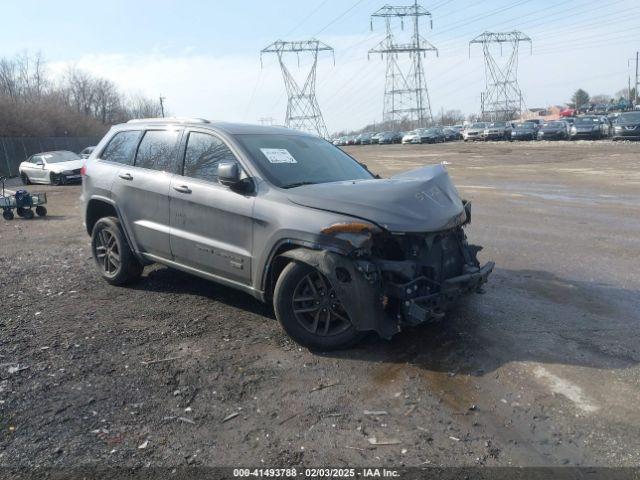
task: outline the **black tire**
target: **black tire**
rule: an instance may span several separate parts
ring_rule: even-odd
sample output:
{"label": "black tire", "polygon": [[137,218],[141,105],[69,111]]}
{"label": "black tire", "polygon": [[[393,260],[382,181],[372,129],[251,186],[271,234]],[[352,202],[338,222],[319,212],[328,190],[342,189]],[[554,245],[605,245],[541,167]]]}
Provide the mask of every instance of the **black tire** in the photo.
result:
{"label": "black tire", "polygon": [[93,256],[101,276],[109,283],[113,285],[124,285],[139,278],[143,270],[143,265],[137,260],[128,243],[118,219],[114,217],[103,217],[96,222],[92,231],[91,247]]}
{"label": "black tire", "polygon": [[25,216],[26,212],[28,209],[21,207],[17,207],[16,210],[16,214],[21,218]]}
{"label": "black tire", "polygon": [[46,207],[40,205],[36,207],[35,211],[37,215],[41,217],[45,217],[47,215],[47,211]]}
{"label": "black tire", "polygon": [[35,215],[32,209],[25,209],[25,210],[22,216],[24,219],[29,220],[33,219]]}
{"label": "black tire", "polygon": [[[275,286],[273,302],[276,316],[286,333],[297,343],[310,349],[324,351],[348,348],[362,339],[367,333],[356,331],[336,297],[331,297],[332,289],[330,282],[316,269],[306,264],[293,261],[288,264],[281,273]],[[317,294],[322,294],[322,284],[326,287],[324,294],[328,294],[324,300],[327,308],[316,306],[318,318],[312,325],[305,324],[304,318],[300,319],[300,315],[314,316],[314,311],[302,314],[294,312],[294,299],[304,286],[304,282],[314,278],[318,279],[314,284],[316,288],[311,287]],[[314,301],[309,301],[311,307],[306,308],[305,300],[296,302],[301,307],[298,312],[314,307]],[[329,319],[329,333],[317,331],[324,330]],[[312,333],[308,327],[316,326],[316,333]]]}
{"label": "black tire", "polygon": [[26,173],[21,173],[20,177],[23,185],[30,185],[31,183]]}
{"label": "black tire", "polygon": [[60,174],[57,175],[51,172],[50,177],[50,184],[53,185],[59,186],[64,185],[65,181],[65,179],[64,175]]}
{"label": "black tire", "polygon": [[10,210],[3,210],[3,211],[2,215],[5,220],[9,221],[14,219],[14,215],[12,211]]}

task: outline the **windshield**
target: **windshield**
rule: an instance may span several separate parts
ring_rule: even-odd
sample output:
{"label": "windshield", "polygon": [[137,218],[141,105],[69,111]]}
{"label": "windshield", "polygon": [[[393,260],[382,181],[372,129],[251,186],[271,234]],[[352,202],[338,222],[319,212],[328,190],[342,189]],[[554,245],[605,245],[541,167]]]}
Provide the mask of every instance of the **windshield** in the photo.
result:
{"label": "windshield", "polygon": [[618,117],[616,121],[619,123],[632,122],[640,122],[640,112],[631,112],[627,113],[621,113]]}
{"label": "windshield", "polygon": [[73,152],[69,151],[60,151],[56,152],[52,152],[41,155],[47,163],[57,163],[70,161],[82,159],[79,155]]}
{"label": "windshield", "polygon": [[563,122],[550,122],[546,124],[545,123],[545,127],[558,128],[562,127],[566,127],[566,124]]}
{"label": "windshield", "polygon": [[245,134],[235,136],[240,144],[247,150],[257,167],[271,183],[280,188],[292,188],[299,185],[363,179],[370,179],[374,176],[352,158],[341,150],[323,139],[317,137],[298,135]]}
{"label": "windshield", "polygon": [[475,123],[471,125],[471,128],[475,129],[484,128],[486,127],[486,124],[481,122],[479,123]]}
{"label": "windshield", "polygon": [[503,128],[506,127],[506,122],[494,122],[490,124],[489,127]]}
{"label": "windshield", "polygon": [[530,123],[524,123],[522,124],[517,124],[515,127],[516,129],[521,130],[525,130],[534,129],[534,124]]}
{"label": "windshield", "polygon": [[589,124],[598,123],[599,119],[596,117],[580,117],[576,119],[574,123],[579,125],[580,124]]}

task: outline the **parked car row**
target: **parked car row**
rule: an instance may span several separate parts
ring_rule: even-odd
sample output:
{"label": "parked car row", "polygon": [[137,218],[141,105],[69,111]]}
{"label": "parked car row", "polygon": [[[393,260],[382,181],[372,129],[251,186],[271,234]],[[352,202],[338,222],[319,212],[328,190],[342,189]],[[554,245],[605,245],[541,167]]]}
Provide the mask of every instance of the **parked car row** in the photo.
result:
{"label": "parked car row", "polygon": [[476,122],[469,125],[462,131],[463,141],[510,140],[570,140],[585,139],[596,140],[605,138],[620,139],[640,139],[640,111],[629,111],[607,115],[586,115],[575,117],[562,117],[556,120],[548,120],[534,119],[521,122]]}
{"label": "parked car row", "polygon": [[602,115],[589,115],[562,117],[555,120],[531,119],[520,122],[511,121],[475,122],[465,126],[460,125],[441,127],[421,128],[406,132],[393,132],[389,131],[377,133],[369,132],[357,135],[340,137],[333,140],[333,144],[338,146],[353,145],[388,144],[397,143],[408,144],[439,143],[458,140],[471,141],[503,140],[507,141],[526,140],[563,140],[586,139],[596,140],[606,138],[636,140],[640,140],[640,111],[628,111]]}
{"label": "parked car row", "polygon": [[404,132],[383,131],[378,133],[372,132],[365,132],[358,135],[343,136],[332,139],[332,143],[337,146],[354,145],[386,144],[400,143]]}
{"label": "parked car row", "polygon": [[400,132],[386,131],[378,133],[367,132],[351,136],[343,136],[333,139],[332,143],[337,146],[356,145],[412,143],[441,143],[447,141],[462,140],[462,125],[456,126],[422,128],[406,132]]}

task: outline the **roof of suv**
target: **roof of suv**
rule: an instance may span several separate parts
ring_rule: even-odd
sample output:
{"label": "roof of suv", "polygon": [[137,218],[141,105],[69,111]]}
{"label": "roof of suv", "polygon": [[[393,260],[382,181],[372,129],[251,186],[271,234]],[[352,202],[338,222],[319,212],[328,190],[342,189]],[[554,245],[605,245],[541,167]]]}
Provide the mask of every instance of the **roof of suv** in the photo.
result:
{"label": "roof of suv", "polygon": [[118,127],[144,128],[165,125],[177,125],[198,128],[210,128],[221,131],[231,135],[240,134],[284,134],[313,135],[308,133],[291,129],[281,126],[269,126],[227,122],[211,122],[201,119],[187,119],[175,118],[155,119],[136,119],[123,124],[118,125]]}

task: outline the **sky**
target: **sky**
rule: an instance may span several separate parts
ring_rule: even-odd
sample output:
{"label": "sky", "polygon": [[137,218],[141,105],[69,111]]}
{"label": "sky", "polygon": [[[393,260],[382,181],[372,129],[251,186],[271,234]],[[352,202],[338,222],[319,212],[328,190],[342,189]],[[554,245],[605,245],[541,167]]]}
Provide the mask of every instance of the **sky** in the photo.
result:
{"label": "sky", "polygon": [[[174,115],[202,117],[217,120],[258,123],[260,118],[273,118],[278,125],[284,122],[287,98],[277,58],[269,54],[260,59],[260,50],[274,41],[316,38],[333,47],[336,54],[320,54],[317,70],[317,98],[329,132],[358,128],[382,120],[385,62],[379,56],[366,53],[385,37],[385,25],[379,21],[370,22],[370,15],[386,2],[379,0],[230,0],[112,0],[108,1],[76,0],[2,0],[3,21],[0,31],[0,56],[41,51],[55,80],[72,65],[114,81],[123,92],[165,97],[166,108]],[[482,50],[478,44],[469,49],[469,41],[484,31],[521,31],[532,39],[532,48],[520,45],[518,78],[527,108],[566,103],[578,87],[592,94],[614,94],[627,86],[629,74],[633,77],[635,51],[640,49],[640,0],[436,0],[418,2],[432,13],[433,29],[426,20],[421,25],[421,35],[438,49],[438,55],[428,54],[423,61],[433,113],[456,108],[468,114],[479,111],[485,76]],[[301,84],[310,64],[310,57],[289,57],[289,69]],[[397,23],[393,27],[400,39],[409,32]],[[507,59],[507,54],[494,50],[498,63]],[[409,5],[411,0],[399,0],[391,5]]]}

